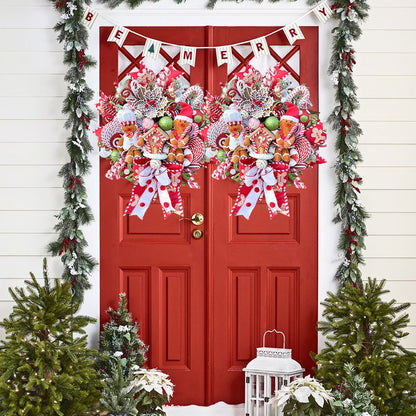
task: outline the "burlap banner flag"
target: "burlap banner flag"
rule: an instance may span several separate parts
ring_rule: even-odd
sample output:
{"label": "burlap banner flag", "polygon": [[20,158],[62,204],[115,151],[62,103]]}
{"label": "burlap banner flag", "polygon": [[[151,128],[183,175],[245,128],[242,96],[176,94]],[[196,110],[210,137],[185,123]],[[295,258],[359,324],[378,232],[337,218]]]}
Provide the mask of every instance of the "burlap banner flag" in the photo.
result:
{"label": "burlap banner flag", "polygon": [[89,7],[88,6],[85,10],[83,18],[84,23],[88,29],[91,29],[93,26],[95,21],[98,16],[98,12],[97,11],[92,9]]}
{"label": "burlap banner flag", "polygon": [[231,46],[222,46],[216,48],[217,65],[220,66],[224,64],[224,63],[231,64],[232,64],[233,60],[233,58]]}
{"label": "burlap banner flag", "polygon": [[121,26],[115,26],[112,31],[107,41],[111,41],[117,43],[118,47],[122,47],[125,40],[127,36],[129,31],[125,28]]}
{"label": "burlap banner flag", "polygon": [[262,37],[251,40],[250,43],[255,57],[258,57],[262,55],[270,55],[269,48],[265,37]]}
{"label": "burlap banner flag", "polygon": [[297,23],[293,23],[293,24],[285,26],[283,30],[288,40],[291,45],[296,41],[300,39],[305,39],[305,38]]}
{"label": "burlap banner flag", "polygon": [[194,47],[185,46],[181,46],[180,51],[180,57],[178,61],[180,65],[183,65],[188,64],[191,66],[195,66],[196,54],[196,48]]}
{"label": "burlap banner flag", "polygon": [[321,3],[313,9],[313,12],[316,16],[322,23],[326,23],[333,13],[326,1]]}
{"label": "burlap banner flag", "polygon": [[160,50],[161,46],[161,42],[150,38],[147,38],[145,44],[143,52],[143,56],[146,57],[148,56],[154,58],[152,59],[156,59],[159,55]]}

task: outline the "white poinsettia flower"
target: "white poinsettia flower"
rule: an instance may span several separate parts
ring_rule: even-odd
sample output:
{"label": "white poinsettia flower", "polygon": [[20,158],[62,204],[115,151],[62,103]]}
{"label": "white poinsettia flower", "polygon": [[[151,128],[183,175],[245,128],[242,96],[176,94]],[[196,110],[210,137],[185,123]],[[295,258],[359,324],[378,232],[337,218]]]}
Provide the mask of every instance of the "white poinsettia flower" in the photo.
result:
{"label": "white poinsettia flower", "polygon": [[368,412],[364,412],[360,414],[362,415],[360,416],[371,416]]}
{"label": "white poinsettia flower", "polygon": [[291,396],[288,394],[285,395],[281,397],[280,398],[277,402],[277,406],[281,406],[285,405],[285,403],[289,400]]}
{"label": "white poinsettia flower", "polygon": [[309,397],[312,393],[311,389],[307,386],[302,386],[300,387],[294,391],[294,395],[297,400],[298,401],[302,403],[308,403],[309,399]]}
{"label": "white poinsettia flower", "polygon": [[115,351],[113,354],[113,356],[117,358],[122,356],[123,354],[123,352],[119,351]]}
{"label": "white poinsettia flower", "polygon": [[324,399],[321,394],[321,393],[316,392],[312,392],[312,396],[313,396],[317,404],[322,408],[323,408],[325,400]]}

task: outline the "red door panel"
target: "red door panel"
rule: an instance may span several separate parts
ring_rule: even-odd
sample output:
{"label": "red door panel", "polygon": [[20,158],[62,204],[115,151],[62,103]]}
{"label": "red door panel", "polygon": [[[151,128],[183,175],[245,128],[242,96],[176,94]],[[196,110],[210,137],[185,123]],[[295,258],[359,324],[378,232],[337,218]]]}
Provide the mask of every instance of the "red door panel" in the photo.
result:
{"label": "red door panel", "polygon": [[[237,194],[238,184],[231,181],[217,181],[211,178],[212,167],[199,171],[196,178],[201,186],[199,190],[182,190],[186,218],[197,212],[204,214],[205,223],[198,227],[173,215],[164,221],[158,203],[150,207],[143,221],[135,217],[122,217],[132,186],[125,181],[109,181],[104,177],[108,164],[101,160],[101,298],[102,322],[108,306],[116,306],[119,291],[127,292],[131,313],[140,322],[142,338],[150,345],[149,366],[157,367],[170,374],[175,385],[174,404],[210,404],[221,400],[231,403],[244,402],[244,378],[241,370],[256,354],[255,348],[261,345],[263,332],[268,329],[277,328],[285,332],[288,347],[293,349],[293,357],[309,370],[312,365],[308,352],[316,350],[317,288],[317,202],[318,172],[316,168],[308,170],[303,177],[307,190],[288,189],[291,217],[279,215],[270,221],[265,203],[259,203],[249,220],[228,216]],[[267,38],[273,63],[280,62],[296,82],[305,83],[310,88],[314,109],[318,109],[318,28],[302,28],[306,39],[291,47],[281,32]],[[263,36],[276,28],[252,27],[225,27],[157,28],[135,28],[140,33],[156,39],[175,39],[175,43],[190,45],[223,45]],[[100,83],[103,92],[113,93],[114,82],[118,82],[140,62],[142,56],[131,48],[144,43],[143,39],[130,35],[122,48],[106,41],[112,28],[101,28]],[[245,48],[233,48],[235,64],[229,72],[226,65],[217,68],[214,50],[198,50],[196,67],[189,70],[185,78],[192,83],[197,83],[214,93],[220,93],[220,83],[228,80],[254,57]],[[161,50],[167,64],[175,63],[179,56],[173,52]],[[196,240],[190,235],[196,227],[204,232],[203,238]],[[281,345],[281,340],[271,336],[267,340],[268,346]]]}
{"label": "red door panel", "polygon": [[[305,190],[287,189],[290,208],[290,217],[278,215],[270,221],[265,202],[258,205],[248,221],[243,217],[231,217],[222,213],[229,213],[237,194],[238,184],[228,181],[213,181],[211,191],[215,206],[214,220],[212,224],[212,293],[210,314],[208,320],[213,341],[208,344],[209,352],[213,365],[210,396],[212,402],[223,400],[234,403],[244,402],[244,379],[241,371],[256,354],[256,347],[261,345],[263,333],[268,329],[277,328],[286,334],[287,346],[292,349],[293,357],[309,370],[313,366],[308,352],[316,350],[317,290],[317,225],[318,169],[311,169],[304,174]],[[273,48],[274,45],[288,45],[283,32],[279,32],[267,38],[272,57],[291,74],[294,80],[305,84],[310,88],[314,109],[318,109],[318,28],[302,28],[306,39],[291,47]],[[242,28],[217,27],[213,32],[213,44],[234,43],[263,36],[276,29],[271,27]],[[234,52],[234,59],[240,62],[229,74],[225,64],[212,73],[214,86],[232,78],[235,72],[241,70],[254,56],[250,52],[246,57]],[[270,346],[280,346],[281,340],[271,336],[267,341]],[[298,71],[293,67],[294,55],[298,56]]]}
{"label": "red door panel", "polygon": [[[107,161],[101,160],[101,298],[102,322],[106,319],[104,311],[110,306],[116,306],[118,293],[123,290],[128,293],[129,307],[133,315],[140,323],[143,340],[149,345],[148,362],[149,367],[157,367],[170,374],[175,386],[175,401],[179,403],[191,400],[197,404],[205,404],[205,281],[204,240],[191,239],[192,225],[189,221],[180,221],[176,215],[164,220],[158,203],[151,204],[143,220],[133,217],[124,217],[123,214],[131,193],[131,184],[124,180],[110,181],[104,176],[108,166]],[[130,34],[122,48],[118,48],[116,44],[106,41],[112,28],[101,28],[100,87],[106,94],[113,94],[114,85],[135,69],[141,59],[141,54],[136,60],[132,46],[144,44],[144,40]],[[204,212],[204,172],[195,175],[202,188],[198,190],[182,189],[185,216],[189,217],[195,212]],[[179,43],[201,45],[205,40],[204,29],[182,28],[175,36]],[[192,83],[205,84],[204,53],[198,56],[200,65],[184,76]],[[140,32],[150,37],[166,39],[171,38],[172,28],[140,28]],[[176,62],[179,56],[162,51],[168,65]],[[125,69],[118,69],[118,62],[124,63]],[[191,398],[189,394],[189,386],[193,386]]]}

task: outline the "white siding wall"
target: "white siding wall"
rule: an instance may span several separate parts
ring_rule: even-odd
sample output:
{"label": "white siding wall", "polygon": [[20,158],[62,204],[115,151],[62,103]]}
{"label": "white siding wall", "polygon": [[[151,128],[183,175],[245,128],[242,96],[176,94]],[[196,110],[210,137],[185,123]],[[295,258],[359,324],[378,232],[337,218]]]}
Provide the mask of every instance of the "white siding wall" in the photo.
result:
{"label": "white siding wall", "polygon": [[[41,276],[41,260],[46,254],[46,245],[54,239],[55,215],[63,204],[63,191],[57,174],[61,165],[66,160],[64,118],[60,111],[66,88],[63,78],[66,69],[62,63],[62,48],[57,42],[53,27],[58,17],[53,5],[45,0],[0,1],[0,142],[3,150],[0,154],[0,320],[9,314],[12,304],[7,288],[21,284],[31,270]],[[416,302],[416,278],[411,277],[416,258],[415,165],[414,161],[416,136],[412,128],[416,126],[415,117],[416,85],[414,27],[416,8],[413,0],[395,0],[395,11],[400,14],[398,19],[391,19],[393,9],[389,0],[370,0],[373,8],[363,39],[356,48],[359,52],[356,74],[362,103],[359,118],[365,131],[362,148],[366,160],[360,170],[365,180],[363,199],[373,216],[368,224],[369,230],[366,275],[389,278],[389,287],[398,299],[413,302],[412,325],[416,325],[414,314]],[[171,0],[164,0],[158,5],[149,3],[134,12],[122,7],[111,13],[100,5],[96,7],[117,22],[127,25],[277,25],[290,23],[306,11],[305,2],[264,4],[245,2],[237,6],[233,3],[222,3],[213,11],[204,10],[205,0],[188,0],[188,5],[177,6]],[[333,145],[329,145],[324,155],[330,163],[320,168],[320,257],[319,261],[320,301],[328,290],[336,288],[332,278],[338,262],[335,247],[339,232],[331,223],[335,182],[330,166],[334,159]],[[323,119],[332,107],[332,93],[326,72],[330,47],[329,24],[320,28],[320,100]],[[96,150],[91,156],[93,168],[87,182],[90,202],[97,220],[99,219],[98,158]],[[92,279],[94,286],[88,293],[83,312],[98,317],[98,269]],[[96,221],[86,231],[91,253],[99,258],[99,229]],[[96,28],[91,32],[90,53],[98,58],[98,32]],[[98,92],[98,70],[92,70],[88,75],[89,84]],[[51,276],[59,275],[61,267],[58,259],[50,259]],[[412,335],[407,343],[409,347],[416,348],[416,329],[412,327]],[[391,141],[393,136],[401,156],[392,158],[389,153],[398,153]],[[317,24],[313,17],[308,17],[302,24]],[[96,339],[96,328],[90,331]],[[233,13],[236,9],[239,14],[238,20]],[[104,20],[97,24],[108,25]]]}
{"label": "white siding wall", "polygon": [[363,271],[365,276],[388,279],[386,287],[391,291],[391,296],[402,302],[411,302],[409,335],[404,341],[404,345],[412,349],[416,348],[416,158],[416,3],[412,0],[370,0],[371,9],[370,17],[364,27],[364,35],[356,45],[357,55],[357,66],[355,72],[361,106],[357,117],[364,131],[360,146],[364,159],[359,171],[364,180],[362,199],[371,215],[367,223],[368,231],[366,258],[366,266]]}
{"label": "white siding wall", "polygon": [[[55,215],[63,204],[61,181],[57,176],[60,166],[65,160],[64,142],[66,133],[63,127],[64,119],[60,111],[66,88],[63,78],[64,70],[62,48],[57,43],[53,28],[58,15],[47,1],[37,0],[17,2],[0,0],[0,143],[2,150],[0,154],[0,320],[9,314],[12,304],[7,287],[21,285],[31,270],[41,277],[42,259],[46,254],[46,246],[54,237]],[[60,275],[59,260],[50,260],[51,274]]]}

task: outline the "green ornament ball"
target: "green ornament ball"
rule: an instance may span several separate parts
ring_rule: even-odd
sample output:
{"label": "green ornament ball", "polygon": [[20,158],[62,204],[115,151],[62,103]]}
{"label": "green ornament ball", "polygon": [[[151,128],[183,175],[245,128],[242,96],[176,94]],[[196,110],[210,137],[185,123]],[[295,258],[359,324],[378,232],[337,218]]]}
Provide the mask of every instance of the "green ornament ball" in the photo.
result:
{"label": "green ornament ball", "polygon": [[160,128],[165,131],[171,130],[173,126],[173,122],[172,118],[168,116],[165,116],[161,118],[158,123]]}
{"label": "green ornament ball", "polygon": [[306,115],[302,115],[300,118],[300,122],[303,123],[307,123],[309,121],[309,117]]}
{"label": "green ornament ball", "polygon": [[220,161],[225,161],[227,156],[226,157],[226,152],[224,150],[220,149],[219,151],[218,149],[217,155],[217,159]]}
{"label": "green ornament ball", "polygon": [[279,122],[278,118],[274,116],[269,116],[264,122],[264,126],[268,129],[272,131],[277,130],[279,127]]}
{"label": "green ornament ball", "polygon": [[113,150],[110,155],[111,160],[115,162],[119,160],[120,158],[120,154],[118,150]]}
{"label": "green ornament ball", "polygon": [[195,115],[193,119],[195,123],[199,124],[200,123],[203,121],[203,117],[202,116],[198,114],[199,115]]}

